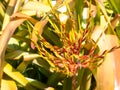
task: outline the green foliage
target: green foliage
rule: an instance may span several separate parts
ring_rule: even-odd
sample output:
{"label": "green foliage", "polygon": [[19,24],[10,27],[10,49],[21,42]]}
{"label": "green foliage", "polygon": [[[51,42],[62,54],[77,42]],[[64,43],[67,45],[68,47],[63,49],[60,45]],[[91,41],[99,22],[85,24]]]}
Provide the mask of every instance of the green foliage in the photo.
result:
{"label": "green foliage", "polygon": [[118,0],[114,1],[110,0],[107,2],[109,2],[111,7],[112,7],[112,11],[113,9],[115,13],[120,13],[120,6],[119,8],[120,1]]}
{"label": "green foliage", "polygon": [[[56,32],[55,34],[53,30],[50,29],[52,28],[46,27],[43,32],[42,34],[43,38],[44,36],[46,40],[50,43],[55,46],[62,47],[63,45],[61,41],[60,40],[59,36],[57,36]],[[50,38],[53,37],[55,38]]]}
{"label": "green foliage", "polygon": [[64,79],[63,90],[68,90],[66,89],[72,90],[72,77],[69,77]]}
{"label": "green foliage", "polygon": [[77,0],[75,1],[75,5],[76,17],[75,15],[76,20],[77,24],[76,22],[77,26],[75,26],[79,28],[77,28],[79,32],[79,30],[81,30],[82,17],[82,13],[84,8],[84,0]]}

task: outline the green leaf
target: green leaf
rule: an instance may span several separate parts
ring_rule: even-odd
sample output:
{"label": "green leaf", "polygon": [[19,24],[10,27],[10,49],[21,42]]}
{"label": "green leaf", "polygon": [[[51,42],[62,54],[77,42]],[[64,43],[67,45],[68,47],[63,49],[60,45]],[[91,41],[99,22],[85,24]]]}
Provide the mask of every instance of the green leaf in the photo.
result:
{"label": "green leaf", "polygon": [[112,7],[112,8],[114,11],[115,12],[120,14],[120,5],[119,7],[120,3],[120,0],[108,0],[108,1]]}
{"label": "green leaf", "polygon": [[84,5],[84,0],[76,0],[75,3],[75,5],[76,13],[81,16],[82,14],[83,9]]}
{"label": "green leaf", "polygon": [[33,63],[37,65],[36,66],[38,69],[44,76],[49,77],[51,74],[50,70],[49,72],[50,68],[47,62],[43,59],[37,58],[39,59],[34,60]]}
{"label": "green leaf", "polygon": [[30,62],[29,62],[24,61],[20,63],[18,67],[17,65],[17,70],[20,72],[24,72],[26,68]]}
{"label": "green leaf", "polygon": [[16,41],[22,41],[27,43],[28,45],[30,43],[30,39],[25,37],[25,36],[13,35],[12,37],[16,39],[18,40]]}
{"label": "green leaf", "polygon": [[78,69],[78,75],[76,81],[77,79],[77,90],[79,90],[82,82],[82,79],[84,76],[85,69]]}
{"label": "green leaf", "polygon": [[71,19],[67,19],[65,26],[66,33],[67,31],[69,33],[72,29],[72,25],[73,23]]}
{"label": "green leaf", "polygon": [[[83,69],[82,71],[82,68],[79,72],[79,74],[77,78],[78,80],[77,90],[80,90],[78,89],[83,90],[89,90],[91,85],[91,80],[92,74],[90,70],[88,69]],[[79,81],[79,79],[80,79],[80,80]]]}
{"label": "green leaf", "polygon": [[26,61],[32,60],[36,58],[41,57],[37,54],[29,54],[28,52],[20,51],[22,50],[17,50],[6,54],[6,59],[21,59],[19,58],[23,57],[23,60]]}
{"label": "green leaf", "polygon": [[[20,18],[22,19],[17,19],[16,21],[16,19],[9,22],[7,26],[2,34],[0,38],[0,49],[1,47],[0,54],[0,73],[2,73],[3,69],[3,65],[4,61],[5,51],[8,44],[8,42],[12,36],[18,26],[23,23],[26,19],[24,18]],[[0,74],[0,80],[1,80],[2,76],[2,74]],[[16,15],[15,13],[14,15]],[[0,82],[1,82],[1,81],[0,81]]]}
{"label": "green leaf", "polygon": [[102,1],[96,0],[95,0],[96,4],[100,7],[100,9],[103,14],[105,19],[108,24],[108,29],[106,30],[106,34],[108,32],[109,33],[110,31],[111,34],[115,34],[114,30],[112,26],[108,15],[106,11],[106,9]]}
{"label": "green leaf", "polygon": [[42,88],[42,90],[48,87],[47,86],[47,85],[39,81],[33,79],[27,78],[26,78],[29,82],[30,84],[37,88],[41,90]]}
{"label": "green leaf", "polygon": [[4,69],[4,72],[10,77],[22,85],[28,90],[37,90],[31,86],[26,78],[19,72],[14,69],[11,65],[6,62]]}
{"label": "green leaf", "polygon": [[50,68],[50,67],[49,63],[45,60],[41,58],[38,58],[34,60],[33,63],[39,66],[45,68],[43,69],[49,70]]}
{"label": "green leaf", "polygon": [[120,41],[120,26],[117,26],[115,31],[117,35],[117,36],[119,39]]}
{"label": "green leaf", "polygon": [[61,47],[63,46],[62,42],[60,40],[59,36],[50,29],[52,28],[46,27],[43,32],[42,35],[47,41],[53,45],[55,45]]}
{"label": "green leaf", "polygon": [[75,15],[76,21],[78,23],[76,23],[79,31],[81,28],[82,18],[82,14],[84,6],[84,0],[75,0],[75,5],[76,17]]}
{"label": "green leaf", "polygon": [[67,76],[61,73],[57,72],[55,73],[54,73],[48,78],[47,85],[54,86],[55,86],[59,83],[57,82],[61,82],[61,80],[62,80]]}
{"label": "green leaf", "polygon": [[72,77],[67,77],[69,78],[65,78],[63,86],[63,90],[72,90]]}
{"label": "green leaf", "polygon": [[[0,21],[1,19],[0,23],[2,23],[2,22],[4,18],[3,18],[5,14],[4,10],[5,8],[2,1],[1,3],[0,1]],[[2,26],[1,24],[0,27]]]}
{"label": "green leaf", "polygon": [[97,7],[97,11],[96,15],[94,19],[94,22],[92,23],[99,24],[100,24],[100,18],[101,14],[99,6],[95,6]]}

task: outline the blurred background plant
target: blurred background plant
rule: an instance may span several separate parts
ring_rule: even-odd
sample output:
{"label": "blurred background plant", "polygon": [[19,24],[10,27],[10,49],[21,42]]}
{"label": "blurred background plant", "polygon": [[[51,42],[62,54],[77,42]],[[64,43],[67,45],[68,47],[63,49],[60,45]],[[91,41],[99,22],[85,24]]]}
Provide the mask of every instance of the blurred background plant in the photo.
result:
{"label": "blurred background plant", "polygon": [[0,36],[0,74],[1,90],[37,90],[107,90],[119,90],[120,88],[119,57],[119,37],[119,24],[119,13],[120,9],[119,7],[120,1],[104,0],[58,0],[54,1],[50,0],[0,0],[0,29],[1,27]]}

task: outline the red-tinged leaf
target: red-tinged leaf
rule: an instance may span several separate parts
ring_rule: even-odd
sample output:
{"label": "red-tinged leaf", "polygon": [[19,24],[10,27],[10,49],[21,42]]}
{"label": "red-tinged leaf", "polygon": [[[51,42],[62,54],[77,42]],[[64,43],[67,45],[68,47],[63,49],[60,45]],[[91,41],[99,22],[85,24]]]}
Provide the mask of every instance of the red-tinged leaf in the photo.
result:
{"label": "red-tinged leaf", "polygon": [[35,46],[33,42],[30,43],[32,44],[30,44],[32,49],[34,50],[35,48]]}

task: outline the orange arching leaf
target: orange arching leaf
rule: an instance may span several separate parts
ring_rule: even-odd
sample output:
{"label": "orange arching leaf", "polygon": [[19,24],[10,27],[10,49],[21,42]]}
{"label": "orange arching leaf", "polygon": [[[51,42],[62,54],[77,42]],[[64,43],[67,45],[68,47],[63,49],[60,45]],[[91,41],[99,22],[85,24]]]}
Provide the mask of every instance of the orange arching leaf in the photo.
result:
{"label": "orange arching leaf", "polygon": [[14,14],[10,17],[11,21],[21,19],[26,19],[30,21],[32,21],[30,22],[34,24],[39,21],[25,14],[21,13],[20,14],[19,12]]}
{"label": "orange arching leaf", "polygon": [[113,28],[114,29],[117,25],[119,21],[120,17],[120,14],[116,14],[114,18],[111,20],[111,24]]}
{"label": "orange arching leaf", "polygon": [[25,20],[29,20],[33,23],[36,23],[36,20],[26,15],[20,13],[16,13],[11,16],[11,20],[3,31],[1,36],[0,39],[0,82],[2,78],[3,68],[4,58],[5,52],[8,42],[12,36],[18,26],[24,22]]}
{"label": "orange arching leaf", "polygon": [[104,31],[106,30],[102,30],[104,29],[99,26],[96,26],[94,32],[92,36],[93,40],[96,41],[99,37],[101,35],[102,33],[102,35],[99,40],[98,43],[98,45],[100,49],[100,53],[102,53],[106,50],[110,50],[112,48],[116,46],[118,46],[118,40],[117,36],[113,35],[105,34]]}
{"label": "orange arching leaf", "polygon": [[[38,39],[37,35],[41,35],[46,24],[47,24],[48,20],[44,19],[46,20],[42,20],[36,23],[34,27],[32,32],[31,37],[32,43],[31,41],[31,46],[34,50],[35,47],[34,44],[35,43],[37,43]],[[34,42],[34,43],[33,43],[33,42]]]}
{"label": "orange arching leaf", "polygon": [[[120,74],[118,70],[120,63],[120,62],[117,61],[120,59],[119,55],[120,51],[120,50],[114,50],[114,51],[107,54],[104,61],[101,66],[97,68],[97,73],[96,77],[97,83],[97,89],[100,90],[106,90],[106,89],[110,90],[114,90],[115,86],[116,88],[115,83],[116,80],[116,83],[120,85],[120,80],[119,78]],[[93,40],[96,41],[96,40],[101,34],[102,32],[102,35],[99,41],[98,40],[98,45],[100,49],[100,54],[104,52],[106,50],[110,50],[114,47],[115,47],[119,46],[118,39],[116,35],[105,34],[103,29],[99,26],[98,25],[95,29],[95,30],[92,36]],[[109,74],[109,78],[108,76]]]}
{"label": "orange arching leaf", "polygon": [[13,34],[16,28],[27,19],[17,19],[19,20],[14,20],[9,22],[9,23],[3,32],[0,38],[0,81],[2,77],[3,66],[4,58],[5,51],[7,46],[7,44],[10,38]]}

